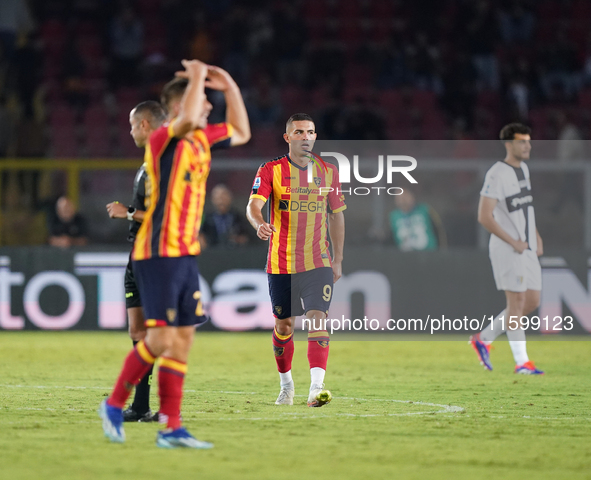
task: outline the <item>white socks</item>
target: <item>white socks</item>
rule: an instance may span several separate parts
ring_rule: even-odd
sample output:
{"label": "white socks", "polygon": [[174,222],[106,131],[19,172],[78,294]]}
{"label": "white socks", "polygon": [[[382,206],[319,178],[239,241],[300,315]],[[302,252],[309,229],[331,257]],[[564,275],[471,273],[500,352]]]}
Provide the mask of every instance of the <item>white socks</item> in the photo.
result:
{"label": "white socks", "polygon": [[[311,385],[321,385],[323,384],[326,371],[323,369],[318,367],[310,368],[311,380]],[[293,382],[291,370],[284,373],[279,373],[280,379],[280,385],[282,388],[294,383]]]}
{"label": "white socks", "polygon": [[514,358],[516,365],[520,366],[529,361],[526,348],[525,332],[520,329],[518,330],[508,330],[506,331],[509,342]]}
{"label": "white socks", "polygon": [[[504,310],[498,314],[493,321],[492,328],[490,323],[480,334],[480,338],[486,345],[490,345],[499,335],[505,332],[507,336],[516,364],[521,365],[529,361],[526,348],[525,332],[522,330],[511,330],[507,329],[508,318],[504,318],[502,322],[500,317],[505,317],[505,310]],[[505,330],[501,329],[504,323]]]}
{"label": "white socks", "polygon": [[283,373],[279,373],[280,379],[280,385],[282,388],[288,386],[288,385],[293,383],[291,371],[290,369],[288,372]]}
{"label": "white socks", "polygon": [[494,318],[492,325],[492,329],[490,322],[486,328],[480,333],[480,338],[486,345],[490,345],[499,335],[505,332],[502,328],[504,322],[505,329],[507,325],[507,320],[508,319],[504,318],[502,322],[501,317],[505,316],[505,310],[503,310]]}
{"label": "white socks", "polygon": [[320,385],[324,383],[324,379],[326,371],[323,369],[319,367],[314,367],[310,369],[311,379],[311,385]]}

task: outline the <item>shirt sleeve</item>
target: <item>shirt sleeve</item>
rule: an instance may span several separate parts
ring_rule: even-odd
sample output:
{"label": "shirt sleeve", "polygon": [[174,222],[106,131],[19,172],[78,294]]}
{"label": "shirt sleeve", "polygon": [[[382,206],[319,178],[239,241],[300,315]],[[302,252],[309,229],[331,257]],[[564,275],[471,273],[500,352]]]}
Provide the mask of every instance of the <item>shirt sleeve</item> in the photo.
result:
{"label": "shirt sleeve", "polygon": [[328,213],[337,213],[345,210],[347,207],[345,203],[345,199],[341,186],[339,178],[338,171],[335,166],[329,165],[329,167],[332,171],[332,181],[330,187],[331,189],[328,194]]}
{"label": "shirt sleeve", "polygon": [[230,147],[231,139],[233,135],[234,130],[231,124],[224,122],[225,123],[209,124],[203,131],[207,138],[211,149],[226,148]]}
{"label": "shirt sleeve", "polygon": [[256,198],[266,201],[272,192],[273,186],[272,182],[273,176],[272,168],[267,163],[263,163],[259,168],[255,177],[250,198]]}
{"label": "shirt sleeve", "polygon": [[482,196],[496,199],[500,201],[504,199],[503,198],[501,188],[501,183],[498,170],[492,167],[486,174],[484,184],[480,194]]}
{"label": "shirt sleeve", "polygon": [[168,144],[170,139],[174,138],[174,132],[173,128],[174,120],[172,122],[163,125],[154,131],[151,135],[149,141],[150,148],[153,156],[157,157],[162,154],[162,153]]}

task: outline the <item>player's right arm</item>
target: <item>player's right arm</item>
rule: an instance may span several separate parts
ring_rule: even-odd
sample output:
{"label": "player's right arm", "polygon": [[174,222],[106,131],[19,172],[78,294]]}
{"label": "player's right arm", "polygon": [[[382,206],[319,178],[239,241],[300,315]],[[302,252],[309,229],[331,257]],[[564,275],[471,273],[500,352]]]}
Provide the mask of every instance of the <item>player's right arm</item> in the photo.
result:
{"label": "player's right arm", "polygon": [[498,202],[497,199],[481,195],[478,207],[478,221],[486,230],[495,235],[513,247],[516,252],[520,254],[528,248],[528,243],[519,239],[516,240],[503,229],[494,218],[493,212]]}
{"label": "player's right arm", "polygon": [[277,231],[275,226],[265,221],[262,213],[262,209],[268,198],[271,195],[273,187],[273,174],[272,169],[267,162],[259,167],[254,181],[250,198],[246,211],[247,219],[256,231],[259,238],[263,240],[268,240],[273,233]]}
{"label": "player's right arm", "polygon": [[268,240],[276,230],[275,226],[265,222],[262,212],[262,208],[266,202],[259,198],[251,198],[247,206],[247,218],[252,226],[257,232],[257,236],[262,240]]}
{"label": "player's right arm", "polygon": [[208,71],[208,66],[204,63],[197,60],[182,60],[182,64],[185,70],[176,73],[176,76],[188,79],[188,84],[180,104],[179,114],[172,123],[171,127],[176,138],[182,138],[190,132],[194,130],[198,127],[200,119],[203,114],[204,103],[205,99],[205,82]]}

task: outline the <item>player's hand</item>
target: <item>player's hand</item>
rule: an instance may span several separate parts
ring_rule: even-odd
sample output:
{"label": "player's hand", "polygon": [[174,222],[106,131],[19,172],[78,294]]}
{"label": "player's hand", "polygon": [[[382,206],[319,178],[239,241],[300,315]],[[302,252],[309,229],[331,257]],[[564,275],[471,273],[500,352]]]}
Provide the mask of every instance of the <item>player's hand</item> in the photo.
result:
{"label": "player's hand", "polygon": [[229,89],[233,87],[237,86],[234,80],[228,72],[221,68],[213,65],[209,65],[208,70],[207,77],[204,85],[207,88],[224,92]]}
{"label": "player's hand", "polygon": [[542,256],[544,252],[543,249],[543,244],[542,240],[540,236],[538,236],[537,241],[537,247],[536,254],[538,257]]}
{"label": "player's hand", "polygon": [[273,233],[277,231],[275,227],[272,225],[268,223],[263,223],[258,227],[257,231],[257,235],[261,240],[265,240],[265,241],[269,239]]}
{"label": "player's hand", "polygon": [[183,71],[177,71],[175,74],[176,77],[191,79],[193,78],[198,79],[205,79],[207,75],[208,71],[208,65],[198,60],[182,60],[181,62],[185,70]]}
{"label": "player's hand", "polygon": [[521,254],[529,247],[528,243],[524,241],[518,240],[516,240],[513,245],[514,250],[518,253]]}
{"label": "player's hand", "polygon": [[342,263],[333,261],[332,263],[333,277],[333,283],[335,283],[341,278],[342,274]]}
{"label": "player's hand", "polygon": [[113,202],[106,205],[106,208],[110,218],[115,218],[126,219],[127,215],[128,207],[118,202]]}

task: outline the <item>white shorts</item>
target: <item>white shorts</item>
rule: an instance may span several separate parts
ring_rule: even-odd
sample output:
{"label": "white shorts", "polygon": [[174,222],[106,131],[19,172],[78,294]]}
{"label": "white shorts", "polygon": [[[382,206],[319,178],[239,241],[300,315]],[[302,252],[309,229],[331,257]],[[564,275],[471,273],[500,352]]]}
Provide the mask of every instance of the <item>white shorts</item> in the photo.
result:
{"label": "white shorts", "polygon": [[491,261],[495,282],[498,290],[517,292],[524,292],[527,290],[536,290],[540,291],[542,288],[542,282],[541,267],[536,253],[531,250],[525,250],[522,254],[518,254],[509,244],[498,244],[489,249],[489,256]]}

